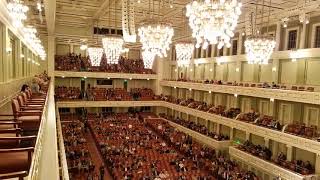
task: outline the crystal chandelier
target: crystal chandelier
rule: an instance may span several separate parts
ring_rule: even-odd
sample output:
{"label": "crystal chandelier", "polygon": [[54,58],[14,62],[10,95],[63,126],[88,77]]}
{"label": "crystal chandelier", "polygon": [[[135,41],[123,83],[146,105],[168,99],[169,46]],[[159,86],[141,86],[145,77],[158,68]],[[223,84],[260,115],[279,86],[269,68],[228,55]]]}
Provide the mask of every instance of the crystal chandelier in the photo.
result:
{"label": "crystal chandelier", "polygon": [[87,49],[89,55],[90,61],[92,66],[100,66],[101,59],[103,54],[103,48],[87,48]]}
{"label": "crystal chandelier", "polygon": [[[252,29],[252,35],[247,37],[244,44],[245,48],[245,51],[247,55],[247,59],[249,64],[268,64],[268,60],[269,60],[274,50],[276,43],[273,37],[269,35],[268,36],[269,25],[270,11],[270,7],[269,8],[269,14],[266,35],[262,35],[260,34],[261,30]],[[263,23],[263,15],[262,16],[261,23],[262,25]],[[264,6],[264,0],[263,1],[263,8]],[[262,13],[264,13],[262,8]],[[271,0],[270,1],[270,5],[271,5]],[[256,22],[256,19],[253,21]],[[257,18],[257,17],[258,16],[254,17]]]}
{"label": "crystal chandelier", "polygon": [[34,27],[31,26],[23,28],[24,36],[25,39],[36,52],[40,57],[43,60],[45,60],[46,56],[46,53],[43,46],[42,47],[41,40],[36,36],[37,31]]}
{"label": "crystal chandelier", "polygon": [[143,61],[144,63],[144,67],[147,69],[152,69],[154,60],[155,59],[155,55],[152,53],[147,51],[143,51],[142,54]]}
{"label": "crystal chandelier", "polygon": [[274,37],[266,36],[251,36],[247,38],[245,42],[245,48],[247,55],[248,63],[251,64],[268,64],[268,60],[269,60],[272,54],[275,47],[276,43],[273,38]]}
{"label": "crystal chandelier", "polygon": [[192,43],[185,43],[183,42],[175,44],[176,52],[177,63],[179,67],[186,66],[188,66],[192,57],[194,49],[194,44]]}
{"label": "crystal chandelier", "polygon": [[172,43],[172,38],[174,34],[174,31],[171,25],[168,23],[163,22],[155,23],[153,22],[157,22],[154,20],[150,20],[150,21],[144,24],[138,29],[138,33],[140,38],[140,42],[142,43],[142,50],[157,55],[161,58],[163,57],[167,57],[167,52],[170,48],[170,44]]}
{"label": "crystal chandelier", "polygon": [[102,39],[103,47],[104,48],[107,59],[107,63],[110,64],[118,64],[118,61],[123,49],[123,46],[124,42],[122,38],[117,36],[109,36]]}
{"label": "crystal chandelier", "polygon": [[15,27],[22,27],[23,25],[23,21],[27,19],[26,13],[29,9],[28,6],[23,5],[20,1],[21,0],[12,0],[7,4],[7,8],[12,19],[13,19],[13,23]]}
{"label": "crystal chandelier", "polygon": [[186,15],[189,19],[189,25],[193,31],[192,35],[197,41],[196,48],[199,48],[201,44],[203,49],[207,48],[209,44],[218,44],[218,49],[221,49],[225,44],[228,48],[231,47],[230,38],[234,36],[233,32],[236,28],[239,17],[241,13],[241,9],[242,3],[238,2],[238,0],[199,0],[189,3],[186,7]]}

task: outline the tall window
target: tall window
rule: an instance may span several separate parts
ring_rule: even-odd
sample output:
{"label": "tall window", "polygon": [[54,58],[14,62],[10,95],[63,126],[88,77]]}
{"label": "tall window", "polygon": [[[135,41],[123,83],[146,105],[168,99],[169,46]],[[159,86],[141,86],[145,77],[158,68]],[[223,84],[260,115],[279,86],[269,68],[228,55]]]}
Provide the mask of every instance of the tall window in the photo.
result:
{"label": "tall window", "polygon": [[320,47],[320,26],[318,26],[316,27],[315,36],[315,46],[313,47],[318,48]]}
{"label": "tall window", "polygon": [[237,47],[238,43],[238,40],[233,40],[232,43],[232,55],[237,55],[237,51],[238,45]]}
{"label": "tall window", "polygon": [[290,32],[289,30],[288,39],[288,50],[294,49],[296,48],[297,38],[297,30],[291,30]]}

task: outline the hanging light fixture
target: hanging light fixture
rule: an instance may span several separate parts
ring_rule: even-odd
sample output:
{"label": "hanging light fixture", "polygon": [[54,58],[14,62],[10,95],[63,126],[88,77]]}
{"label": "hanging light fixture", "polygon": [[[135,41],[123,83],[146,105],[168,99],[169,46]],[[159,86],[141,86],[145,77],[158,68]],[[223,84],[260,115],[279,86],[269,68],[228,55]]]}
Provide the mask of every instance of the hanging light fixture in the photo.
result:
{"label": "hanging light fixture", "polygon": [[23,5],[20,0],[12,0],[7,4],[7,8],[9,12],[11,18],[12,18],[14,26],[17,27],[22,27],[23,25],[23,21],[27,19],[27,18],[26,14],[29,9],[28,6]]}
{"label": "hanging light fixture", "polygon": [[144,63],[144,67],[147,69],[152,69],[154,60],[155,59],[155,55],[151,52],[147,51],[143,51],[142,54],[143,61]]}
{"label": "hanging light fixture", "polygon": [[84,51],[85,50],[88,48],[87,41],[87,39],[80,39],[80,50]]}
{"label": "hanging light fixture", "polygon": [[107,59],[107,63],[110,64],[118,64],[118,61],[121,54],[123,50],[123,46],[124,42],[122,38],[117,36],[109,36],[102,39],[103,47],[104,48]]}
{"label": "hanging light fixture", "polygon": [[24,36],[25,39],[28,43],[35,51],[40,57],[43,60],[45,60],[46,56],[46,53],[42,44],[41,45],[41,41],[37,35],[37,31],[34,27],[30,26],[28,26],[23,28]]}
{"label": "hanging light fixture", "polygon": [[[107,63],[110,64],[118,64],[118,61],[121,54],[123,50],[123,46],[124,42],[121,36],[113,35],[109,35],[106,37],[102,38],[102,42],[105,53],[107,59]],[[114,23],[115,21],[114,27],[115,31],[117,29],[116,20],[117,22],[116,13],[116,3],[114,3],[114,11],[115,9],[114,18]],[[110,12],[110,9],[109,8],[109,21],[111,18]],[[109,2],[109,6],[110,8],[110,0]],[[109,22],[110,25],[110,21]]]}
{"label": "hanging light fixture", "polygon": [[241,11],[242,3],[238,2],[238,0],[197,0],[190,3],[186,6],[186,15],[189,19],[189,25],[192,30],[192,37],[196,38],[197,41],[196,48],[199,48],[202,43],[202,48],[205,49],[207,48],[209,44],[218,44],[218,49],[221,49],[225,44],[228,48],[232,46],[231,45],[230,40],[234,35],[233,31],[235,30]]}
{"label": "hanging light fixture", "polygon": [[[248,63],[251,64],[268,64],[268,60],[269,60],[274,50],[276,43],[273,37],[269,35],[268,34],[269,27],[270,11],[270,7],[269,8],[269,14],[268,18],[267,31],[266,35],[261,35],[260,33],[261,31],[252,29],[252,35],[247,37],[246,41],[245,42],[245,50],[247,54]],[[263,24],[263,16],[264,10],[263,12],[264,4],[264,0],[263,1],[262,16],[262,20],[261,24]],[[257,11],[257,5],[256,7],[256,13]],[[270,5],[271,5],[271,0],[270,1]],[[257,17],[256,15],[255,18]],[[256,23],[256,18],[255,21]]]}
{"label": "hanging light fixture", "polygon": [[189,66],[194,50],[194,44],[190,42],[180,42],[175,45],[176,52],[177,64],[179,67],[188,66]]}
{"label": "hanging light fixture", "polygon": [[88,48],[87,51],[89,55],[90,61],[92,66],[100,66],[101,59],[103,54],[103,48]]}
{"label": "hanging light fixture", "polygon": [[[140,26],[138,30],[138,34],[140,38],[140,42],[142,43],[142,50],[151,53],[160,57],[160,58],[165,57],[167,57],[167,52],[170,48],[170,44],[172,43],[172,38],[174,34],[174,31],[170,23],[163,21],[159,20],[160,18],[160,0],[159,2],[159,19],[157,20],[153,18],[144,21],[144,23]],[[149,2],[149,10],[151,14],[150,7],[150,0]],[[153,5],[154,7],[154,2]]]}

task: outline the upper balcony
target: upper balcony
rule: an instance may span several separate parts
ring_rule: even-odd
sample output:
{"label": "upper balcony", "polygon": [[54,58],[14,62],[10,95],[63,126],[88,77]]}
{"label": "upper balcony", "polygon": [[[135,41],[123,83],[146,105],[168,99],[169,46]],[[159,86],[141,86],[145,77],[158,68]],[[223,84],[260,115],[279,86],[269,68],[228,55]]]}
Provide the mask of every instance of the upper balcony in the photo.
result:
{"label": "upper balcony", "polygon": [[175,87],[189,89],[200,90],[210,92],[208,91],[220,93],[234,94],[246,96],[265,98],[269,99],[273,99],[297,102],[320,105],[320,92],[312,92],[304,90],[303,91],[295,90],[279,89],[265,88],[257,87],[256,85],[253,87],[237,86],[227,85],[209,84],[194,82],[169,81],[164,80],[160,81],[160,85],[170,87]]}
{"label": "upper balcony", "polygon": [[67,55],[63,55],[55,56],[55,76],[60,77],[76,77],[87,78],[85,77],[92,78],[104,78],[135,79],[157,79],[157,76],[152,69],[147,69],[145,68],[142,60],[140,59],[137,60],[127,59],[121,56],[118,64],[107,64],[106,59],[102,57],[101,62],[99,66],[92,66],[88,58],[80,55],[72,54]]}

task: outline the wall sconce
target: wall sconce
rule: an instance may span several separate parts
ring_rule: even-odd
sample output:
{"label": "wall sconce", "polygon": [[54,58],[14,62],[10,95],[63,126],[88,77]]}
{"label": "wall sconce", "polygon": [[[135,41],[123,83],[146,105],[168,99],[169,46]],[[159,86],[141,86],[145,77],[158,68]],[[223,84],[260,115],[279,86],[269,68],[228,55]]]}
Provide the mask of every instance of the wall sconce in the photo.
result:
{"label": "wall sconce", "polygon": [[25,57],[24,54],[21,54],[20,57],[23,58]]}
{"label": "wall sconce", "polygon": [[174,90],[175,89],[178,87],[174,86]]}
{"label": "wall sconce", "polygon": [[108,81],[110,78],[111,77],[107,77]]}
{"label": "wall sconce", "polygon": [[270,102],[274,102],[274,98],[270,98]]}
{"label": "wall sconce", "polygon": [[65,76],[62,76],[62,78],[65,78]]}
{"label": "wall sconce", "polygon": [[85,77],[84,75],[84,79],[87,79],[86,75]]}
{"label": "wall sconce", "polygon": [[177,69],[173,70],[176,72],[177,72]]}
{"label": "wall sconce", "polygon": [[132,80],[132,78],[129,78],[129,80]]}
{"label": "wall sconce", "polygon": [[192,91],[191,87],[190,89],[189,87],[189,91]]}
{"label": "wall sconce", "polygon": [[272,70],[272,72],[276,72],[276,67],[273,67]]}
{"label": "wall sconce", "polygon": [[212,70],[214,69],[210,68],[210,72],[214,71]]}
{"label": "wall sconce", "polygon": [[7,53],[10,54],[12,52],[12,48],[11,47],[7,47],[9,48],[6,48]]}
{"label": "wall sconce", "polygon": [[235,71],[238,72],[241,70],[238,68],[237,67]]}
{"label": "wall sconce", "polygon": [[194,71],[192,70],[194,69],[190,69],[190,72]]}
{"label": "wall sconce", "polygon": [[209,91],[209,95],[210,94],[213,92]]}
{"label": "wall sconce", "polygon": [[233,96],[237,98],[239,96],[237,94],[233,94],[235,95]]}
{"label": "wall sconce", "polygon": [[147,78],[148,81],[151,79]]}

